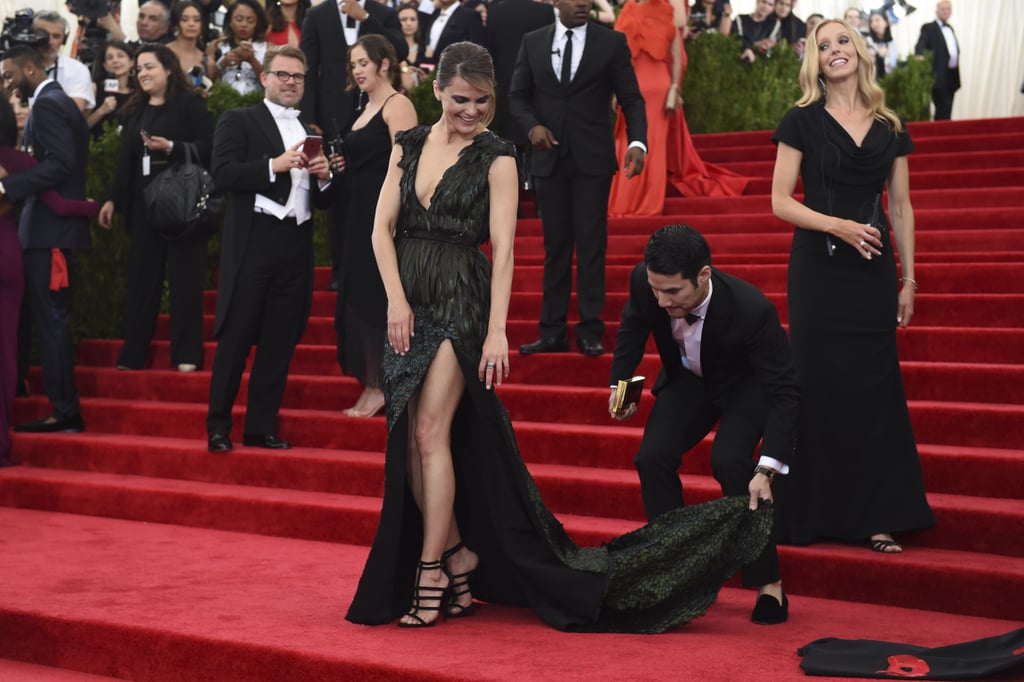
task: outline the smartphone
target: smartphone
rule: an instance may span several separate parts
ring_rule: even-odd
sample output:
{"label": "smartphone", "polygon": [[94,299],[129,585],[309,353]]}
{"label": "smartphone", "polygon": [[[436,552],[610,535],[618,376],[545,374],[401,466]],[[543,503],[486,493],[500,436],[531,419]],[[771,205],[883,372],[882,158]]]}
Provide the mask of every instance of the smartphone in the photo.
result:
{"label": "smartphone", "polygon": [[308,135],[303,145],[302,150],[310,161],[312,160],[321,154],[322,146],[322,136],[312,135]]}

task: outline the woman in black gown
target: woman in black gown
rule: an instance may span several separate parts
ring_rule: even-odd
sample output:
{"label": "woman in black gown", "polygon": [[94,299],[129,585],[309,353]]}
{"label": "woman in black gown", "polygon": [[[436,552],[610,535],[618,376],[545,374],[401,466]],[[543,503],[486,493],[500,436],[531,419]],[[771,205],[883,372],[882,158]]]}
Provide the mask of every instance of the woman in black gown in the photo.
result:
{"label": "woman in black gown", "polygon": [[377,200],[386,175],[395,135],[416,125],[416,111],[409,99],[397,92],[398,78],[397,58],[390,42],[381,35],[370,34],[360,38],[349,50],[348,76],[350,89],[358,88],[367,101],[344,141],[345,158],[331,157],[341,164],[334,167],[338,170],[346,169],[345,192],[346,219],[343,234],[343,265],[340,271],[335,323],[338,336],[338,360],[345,373],[358,379],[364,388],[356,403],[344,411],[348,416],[363,417],[373,416],[384,407],[384,397],[381,388],[381,361],[384,348],[387,302],[379,271],[374,258],[371,237]]}
{"label": "woman in black gown", "polygon": [[[801,385],[803,420],[796,461],[777,497],[783,500],[781,538],[801,545],[821,537],[870,542],[875,552],[902,552],[891,533],[932,526],[935,522],[927,502],[897,356],[896,329],[908,327],[914,311],[914,214],[910,203],[907,155],[914,147],[898,116],[885,106],[883,93],[874,81],[868,48],[856,29],[841,20],[822,21],[810,38],[800,74],[803,96],[781,121],[773,139],[778,145],[772,192],[774,215],[796,225],[789,264],[788,300],[791,343]],[[898,279],[889,223],[880,201],[884,187],[888,189],[892,227],[903,275]],[[798,179],[803,181],[804,203],[794,197]]]}
{"label": "woman in black gown", "polygon": [[[440,58],[434,93],[443,106],[440,121],[398,134],[374,223],[373,244],[388,300],[388,338],[383,365],[389,434],[385,467],[385,497],[377,534],[347,618],[361,624],[382,624],[401,616],[400,625],[423,628],[444,618],[471,614],[476,599],[530,607],[549,624],[560,629],[658,632],[705,612],[726,578],[758,555],[769,538],[771,519],[767,504],[751,512],[747,496],[671,511],[645,527],[601,547],[579,548],[544,504],[519,454],[509,418],[493,391],[509,373],[505,326],[511,291],[518,186],[514,146],[485,129],[493,115],[494,79],[492,60],[484,48],[464,41],[447,47]],[[490,239],[492,262],[477,247]]]}

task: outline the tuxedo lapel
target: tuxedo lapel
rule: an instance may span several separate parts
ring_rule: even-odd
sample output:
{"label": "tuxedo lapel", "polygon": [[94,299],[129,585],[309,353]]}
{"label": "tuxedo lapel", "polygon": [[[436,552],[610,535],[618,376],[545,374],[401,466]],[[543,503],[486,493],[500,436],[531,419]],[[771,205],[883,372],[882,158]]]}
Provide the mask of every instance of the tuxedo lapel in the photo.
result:
{"label": "tuxedo lapel", "polygon": [[724,340],[734,315],[735,303],[731,292],[719,277],[713,277],[714,288],[711,300],[708,306],[701,338],[701,365],[706,376],[708,368],[714,368],[718,363]]}
{"label": "tuxedo lapel", "polygon": [[269,143],[273,156],[277,156],[285,151],[284,143],[277,125],[270,111],[264,103],[255,108],[255,115],[257,127],[266,138]]}
{"label": "tuxedo lapel", "polygon": [[543,34],[543,38],[537,45],[535,49],[536,54],[536,58],[542,60],[542,67],[537,73],[543,74],[557,84],[560,82],[559,75],[555,73],[551,57],[556,28],[561,28],[561,24],[557,21],[551,26],[546,28]]}

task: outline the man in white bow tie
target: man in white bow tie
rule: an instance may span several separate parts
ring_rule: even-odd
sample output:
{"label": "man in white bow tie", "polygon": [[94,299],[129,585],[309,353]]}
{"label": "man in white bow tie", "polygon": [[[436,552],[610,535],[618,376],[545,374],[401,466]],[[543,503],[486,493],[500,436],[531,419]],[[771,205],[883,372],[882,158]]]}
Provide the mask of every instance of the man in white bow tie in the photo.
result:
{"label": "man in white bow tie", "polygon": [[277,437],[277,417],[285,387],[289,363],[308,320],[312,294],[312,209],[325,207],[332,195],[327,190],[331,177],[328,163],[321,150],[308,154],[302,150],[311,131],[303,124],[295,107],[302,99],[306,76],[306,58],[299,48],[283,46],[267,51],[261,78],[266,100],[252,107],[227,111],[220,120],[214,136],[212,171],[217,188],[230,194],[228,216],[223,232],[215,330],[218,344],[213,364],[207,425],[210,452],[230,452],[231,411],[251,347],[257,345],[249,383],[243,441],[244,445],[283,450],[291,445]]}

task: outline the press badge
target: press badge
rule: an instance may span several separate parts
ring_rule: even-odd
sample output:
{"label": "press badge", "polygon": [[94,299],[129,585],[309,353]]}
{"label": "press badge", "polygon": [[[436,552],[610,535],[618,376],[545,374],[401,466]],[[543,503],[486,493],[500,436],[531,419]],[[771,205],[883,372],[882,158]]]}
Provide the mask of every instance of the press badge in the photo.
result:
{"label": "press badge", "polygon": [[143,177],[149,177],[151,170],[151,159],[147,152],[142,158],[142,173]]}

